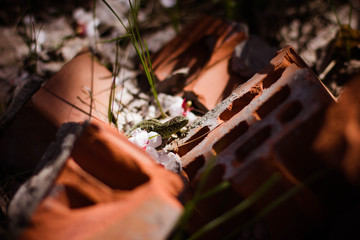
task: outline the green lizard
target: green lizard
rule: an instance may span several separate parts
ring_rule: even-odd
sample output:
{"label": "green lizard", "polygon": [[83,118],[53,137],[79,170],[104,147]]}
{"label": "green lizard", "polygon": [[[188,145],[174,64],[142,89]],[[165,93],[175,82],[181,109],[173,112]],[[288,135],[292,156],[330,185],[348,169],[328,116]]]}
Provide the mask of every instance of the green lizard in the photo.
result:
{"label": "green lizard", "polygon": [[162,138],[169,138],[172,134],[176,133],[182,128],[188,124],[189,120],[187,117],[181,116],[177,116],[173,118],[164,123],[162,123],[159,121],[155,119],[144,120],[134,125],[131,129],[127,131],[125,135],[129,136],[131,132],[137,128],[140,128],[148,132],[152,131],[156,132],[160,134]]}

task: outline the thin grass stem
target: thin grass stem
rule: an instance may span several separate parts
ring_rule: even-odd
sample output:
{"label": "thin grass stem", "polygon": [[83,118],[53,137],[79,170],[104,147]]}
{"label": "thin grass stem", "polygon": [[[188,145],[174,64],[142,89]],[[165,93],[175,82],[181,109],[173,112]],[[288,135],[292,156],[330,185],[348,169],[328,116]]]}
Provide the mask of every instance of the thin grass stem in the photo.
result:
{"label": "thin grass stem", "polygon": [[[193,213],[196,205],[199,201],[204,199],[202,196],[202,191],[205,186],[206,182],[207,181],[211,171],[216,161],[217,156],[213,153],[209,153],[211,154],[204,167],[204,170],[200,177],[199,182],[197,185],[196,190],[192,199],[186,203],[184,208],[184,212],[180,218],[174,229],[177,229],[174,235],[173,240],[179,240],[183,239],[183,230]],[[210,194],[206,193],[204,194],[208,195]]]}
{"label": "thin grass stem", "polygon": [[224,181],[220,183],[212,188],[208,191],[203,194],[202,194],[198,197],[197,202],[199,202],[212,196],[230,187],[231,186],[229,181]]}
{"label": "thin grass stem", "polygon": [[106,40],[98,41],[95,43],[107,43],[116,42],[125,38],[131,37],[133,35],[129,34],[126,34],[115,38]]}
{"label": "thin grass stem", "polygon": [[193,240],[197,239],[202,236],[206,233],[220,225],[224,223],[233,217],[239,214],[250,207],[252,205],[257,201],[267,192],[278,182],[280,181],[281,177],[282,176],[278,173],[274,173],[264,184],[257,189],[257,191],[240,203],[236,206],[219,217],[213,220],[201,228],[191,236],[188,240]]}
{"label": "thin grass stem", "polygon": [[[60,100],[72,107],[85,114],[90,117],[89,113],[86,111],[77,106],[63,98],[55,93],[48,89],[44,86],[41,88],[43,89]],[[94,116],[90,116],[96,119],[100,120],[102,120]]]}
{"label": "thin grass stem", "polygon": [[89,119],[91,119],[92,115],[93,99],[93,91],[94,85],[93,87],[94,79],[94,56],[95,55],[91,54],[91,80],[90,89],[91,87],[90,94],[90,104],[89,115]]}
{"label": "thin grass stem", "polygon": [[[113,78],[111,86],[109,101],[108,112],[108,117],[109,123],[110,125],[113,121],[113,109],[115,101],[116,85],[116,76],[119,74],[120,68],[118,60],[119,50],[118,44],[116,44],[116,50],[115,61],[115,65],[114,69]],[[117,122],[114,122],[116,127],[117,129]]]}
{"label": "thin grass stem", "polygon": [[333,0],[328,0],[328,1],[331,6],[332,11],[333,11],[336,18],[337,23],[340,29],[341,26],[341,23],[336,10],[334,4]]}
{"label": "thin grass stem", "polygon": [[106,0],[101,0],[110,10],[115,16],[121,24],[126,31],[127,29],[127,27],[126,27],[121,19],[113,9],[108,3]]}
{"label": "thin grass stem", "polygon": [[127,16],[129,27],[126,27],[122,20],[116,13],[112,7],[110,6],[106,0],[101,0],[110,10],[116,17],[120,22],[126,31],[127,33],[126,37],[130,37],[133,46],[136,52],[139,57],[150,86],[156,102],[163,118],[167,117],[164,112],[158,99],[155,84],[155,76],[152,68],[150,55],[145,40],[144,43],[141,37],[140,32],[138,27],[137,16],[139,4],[136,0],[134,6],[130,0],[129,1],[131,17]]}
{"label": "thin grass stem", "polygon": [[314,182],[323,177],[330,172],[326,169],[318,172],[309,177],[303,182],[293,187],[283,194],[271,202],[261,211],[251,219],[247,222],[225,237],[224,239],[232,239],[238,234],[245,228],[250,225],[254,224],[257,221],[265,216],[270,212],[283,203],[306,186]]}

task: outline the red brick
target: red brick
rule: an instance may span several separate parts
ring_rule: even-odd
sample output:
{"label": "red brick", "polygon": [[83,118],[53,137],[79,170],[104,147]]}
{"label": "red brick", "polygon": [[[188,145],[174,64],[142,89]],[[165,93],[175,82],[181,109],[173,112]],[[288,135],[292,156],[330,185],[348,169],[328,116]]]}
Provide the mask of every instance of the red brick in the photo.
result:
{"label": "red brick", "polygon": [[[111,73],[103,66],[98,63],[94,56],[93,61],[90,51],[86,51],[81,53],[68,63],[53,77],[46,82],[30,99],[25,106],[19,112],[14,120],[7,127],[0,139],[1,164],[6,167],[19,171],[23,171],[35,168],[45,150],[55,138],[56,131],[61,124],[72,121],[77,122],[86,121],[89,117],[90,107],[90,99],[88,94],[84,91],[85,87],[90,89],[92,71],[94,82],[94,99],[92,115],[96,118],[106,121],[107,117],[107,108],[110,90],[111,80]],[[93,72],[92,69],[92,60],[93,62]]]}
{"label": "red brick", "polygon": [[[182,206],[176,198],[182,190],[183,185],[179,176],[165,169],[157,164],[143,151],[131,143],[121,134],[104,123],[97,121],[92,121],[86,127],[75,144],[72,152],[58,176],[42,201],[40,201],[19,239],[36,239],[40,237],[44,239],[119,239],[166,239],[176,222],[182,211]],[[20,194],[13,199],[20,202],[23,198]],[[13,203],[14,206],[20,205]]]}
{"label": "red brick", "polygon": [[360,99],[359,95],[360,87],[360,75],[358,74],[345,88],[344,92],[341,95],[338,103],[333,103],[327,112],[326,117],[326,122],[321,131],[317,139],[314,143],[314,147],[324,161],[336,169],[341,169],[347,176],[350,181],[356,185],[360,185],[360,130],[359,119]]}
{"label": "red brick", "polygon": [[[179,142],[179,152],[182,156],[183,165],[193,185],[199,180],[204,165],[215,152],[217,166],[221,165],[224,170],[218,180],[230,180],[234,193],[242,200],[255,192],[266,179],[276,172],[281,174],[282,180],[251,209],[259,211],[276,198],[298,184],[328,168],[318,157],[314,150],[312,145],[324,121],[326,108],[335,101],[332,96],[291,47],[286,47],[279,52],[266,68],[241,85],[227,98],[197,121],[186,138]],[[301,237],[310,229],[321,222],[329,209],[327,199],[331,191],[328,185],[304,186],[300,194],[296,194],[265,217],[267,228],[272,239],[285,239]],[[204,202],[199,208],[211,219],[217,214],[213,213],[223,198],[220,193],[216,202],[210,203]],[[229,222],[223,229],[240,226],[242,222]],[[325,180],[337,182],[338,178],[332,175]],[[208,128],[209,132],[203,131]],[[196,139],[195,144],[191,141]]]}
{"label": "red brick", "polygon": [[[170,86],[181,86],[178,93],[188,98],[192,98],[189,96],[197,96],[193,99],[195,105],[199,104],[211,110],[215,105],[228,96],[241,83],[246,81],[230,71],[229,63],[235,47],[241,42],[245,41],[247,37],[246,29],[242,26],[228,23],[210,16],[205,16],[185,29],[175,38],[167,44],[158,52],[152,57],[154,72],[160,81],[157,85],[159,90],[169,91]],[[189,74],[184,77],[177,80],[171,79],[169,84],[165,79],[173,72],[182,68],[189,68]]]}

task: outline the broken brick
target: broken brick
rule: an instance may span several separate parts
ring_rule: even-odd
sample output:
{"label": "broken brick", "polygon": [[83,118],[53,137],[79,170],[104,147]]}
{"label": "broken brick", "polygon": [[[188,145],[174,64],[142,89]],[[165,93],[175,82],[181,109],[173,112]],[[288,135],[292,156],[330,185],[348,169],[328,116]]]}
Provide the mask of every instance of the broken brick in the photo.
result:
{"label": "broken brick", "polygon": [[360,183],[360,132],[359,118],[360,100],[359,96],[360,84],[360,75],[356,75],[346,87],[339,99],[338,103],[333,103],[327,112],[325,125],[323,127],[317,139],[314,143],[314,147],[324,161],[336,169],[342,169],[352,183],[359,185]]}
{"label": "broken brick", "polygon": [[[180,177],[158,165],[143,151],[131,143],[121,134],[103,122],[94,120],[84,124],[84,129],[76,140],[74,144],[62,141],[56,146],[51,148],[44,154],[49,158],[43,160],[51,163],[26,182],[14,197],[9,210],[9,214],[11,221],[10,228],[18,239],[36,239],[40,237],[46,239],[82,239],[86,238],[109,239],[119,238],[124,239],[166,239],[176,222],[182,211],[182,206],[177,199],[183,187]],[[51,171],[53,166],[57,166],[56,171]],[[48,178],[55,178],[53,182]]]}
{"label": "broken brick", "polygon": [[[229,23],[213,17],[205,16],[198,21],[190,25],[175,38],[166,45],[152,57],[152,63],[154,72],[158,79],[157,89],[161,92],[181,93],[186,98],[194,101],[194,105],[200,105],[204,109],[212,109],[215,105],[228,96],[238,85],[246,80],[241,78],[230,70],[230,60],[236,46],[247,38],[246,28],[242,25]],[[172,74],[185,68],[189,69],[179,77],[171,77]]]}
{"label": "broken brick", "polygon": [[[260,187],[262,183],[276,172],[281,174],[282,180],[252,208],[255,212],[261,210],[274,199],[300,183],[318,175],[325,169],[330,169],[319,158],[312,145],[324,122],[326,109],[334,100],[332,96],[318,79],[291,47],[286,47],[280,51],[267,67],[233,91],[233,93],[192,125],[189,135],[184,139],[178,142],[179,148],[179,153],[182,157],[183,166],[194,187],[200,178],[204,166],[215,153],[216,165],[223,169],[217,179],[231,181],[233,192],[240,199],[244,199],[253,193]],[[287,239],[302,236],[315,226],[321,223],[328,211],[336,206],[329,207],[328,199],[344,199],[341,197],[328,197],[333,190],[329,185],[337,183],[341,185],[341,178],[331,174],[325,180],[317,182],[316,186],[304,186],[300,194],[296,194],[265,217],[266,229],[272,239]],[[219,214],[217,206],[222,203],[224,197],[220,194],[212,204],[203,203],[199,208],[202,214],[212,219]],[[231,226],[235,228],[239,226],[240,222],[229,222],[226,226],[222,226],[223,232]]]}
{"label": "broken brick", "polygon": [[88,120],[90,111],[90,96],[91,82],[93,77],[93,100],[92,116],[99,119],[107,119],[107,108],[110,91],[111,81],[111,73],[103,66],[99,64],[89,51],[85,51],[78,54],[73,60],[68,63],[55,75],[44,84],[34,95],[30,96],[28,101],[24,107],[20,109],[15,118],[4,128],[0,140],[1,164],[5,167],[19,171],[27,171],[35,168],[45,150],[55,138],[56,131],[62,123],[74,121],[76,122]]}

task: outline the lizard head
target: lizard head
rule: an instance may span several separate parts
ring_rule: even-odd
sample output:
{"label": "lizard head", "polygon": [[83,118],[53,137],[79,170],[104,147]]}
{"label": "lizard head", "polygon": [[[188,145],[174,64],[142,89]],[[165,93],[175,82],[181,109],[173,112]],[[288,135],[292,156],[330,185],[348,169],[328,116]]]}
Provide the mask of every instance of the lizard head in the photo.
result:
{"label": "lizard head", "polygon": [[188,124],[189,120],[187,117],[181,116],[177,116],[164,123],[162,126],[163,129],[160,129],[161,132],[159,132],[162,136],[163,138],[167,138],[171,136],[173,134],[177,132],[182,128]]}
{"label": "lizard head", "polygon": [[189,120],[187,117],[183,116],[177,116],[168,121],[169,124],[167,125],[177,125],[179,129],[180,129],[188,124]]}

